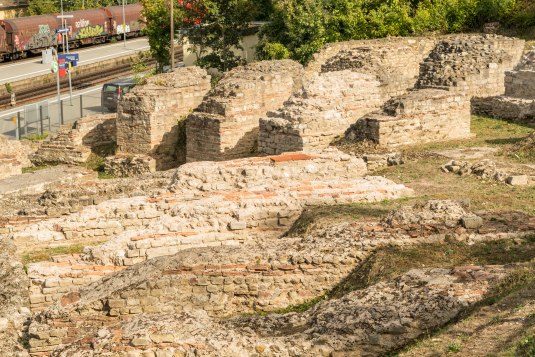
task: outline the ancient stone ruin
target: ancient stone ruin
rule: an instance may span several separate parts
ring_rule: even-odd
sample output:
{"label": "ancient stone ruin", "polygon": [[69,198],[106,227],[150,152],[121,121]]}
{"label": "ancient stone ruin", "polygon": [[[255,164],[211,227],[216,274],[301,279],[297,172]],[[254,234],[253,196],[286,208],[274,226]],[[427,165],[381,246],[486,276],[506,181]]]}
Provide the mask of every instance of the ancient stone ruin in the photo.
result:
{"label": "ancient stone ruin", "polygon": [[0,179],[6,178],[15,175],[22,174],[22,168],[31,166],[31,163],[27,157],[31,150],[23,145],[18,141],[10,139],[0,134],[0,146],[2,150],[0,154]]}
{"label": "ancient stone ruin", "polygon": [[[185,117],[200,104],[205,94],[210,88],[210,77],[205,70],[196,67],[178,68],[169,74],[159,75],[148,79],[147,84],[135,87],[119,102],[117,122],[117,153],[115,158],[107,165],[110,172],[116,174],[123,174],[129,170],[124,167],[136,167],[135,173],[150,172],[157,170],[164,170],[176,167],[186,161],[185,145],[183,138]],[[141,154],[142,158],[133,158]]]}
{"label": "ancient stone ruin", "polygon": [[[469,137],[470,109],[470,99],[474,96],[488,96],[504,93],[504,72],[513,68],[521,56],[524,42],[497,36],[465,35],[435,39],[401,39],[390,42],[377,41],[365,46],[363,42],[350,43],[352,47],[348,49],[346,44],[342,50],[328,60],[318,55],[321,66],[321,73],[314,77],[279,110],[268,114],[268,118],[260,120],[259,152],[274,153],[328,146],[334,138],[344,133],[351,124],[356,123],[346,134],[348,140],[371,140],[387,144],[403,145],[414,143],[414,139],[423,136],[425,142]],[[367,116],[378,109],[382,111]],[[392,106],[401,108],[393,111]],[[311,68],[319,67],[313,64]],[[411,89],[415,90],[405,95]]]}
{"label": "ancient stone ruin", "polygon": [[[177,356],[381,356],[392,352],[462,316],[532,267],[526,260],[486,265],[419,266],[373,281],[374,260],[381,250],[439,247],[445,257],[450,245],[470,247],[480,243],[513,242],[520,247],[533,243],[535,217],[519,212],[489,212],[471,209],[469,202],[423,198],[418,185],[408,187],[385,177],[369,174],[379,164],[328,146],[343,135],[348,142],[371,142],[389,148],[470,137],[471,104],[495,95],[530,96],[531,54],[516,68],[524,41],[491,35],[460,35],[431,38],[404,38],[345,42],[326,46],[306,68],[290,60],[258,62],[231,70],[212,89],[208,73],[194,66],[155,76],[120,99],[118,115],[84,117],[45,141],[31,158],[35,164],[82,164],[93,154],[106,156],[105,170],[116,178],[98,180],[97,173],[83,167],[59,165],[19,176],[21,166],[28,165],[19,142],[5,140],[3,152],[6,172],[17,177],[0,181],[0,304],[0,354],[11,357],[76,356],[164,357]],[[443,169],[448,172],[465,172],[486,179],[503,176],[498,167],[483,167],[452,159]],[[396,199],[397,209],[385,211],[383,201]],[[387,160],[403,163],[398,157],[388,156]],[[532,147],[532,136],[522,146]],[[324,221],[331,211],[339,213]]]}
{"label": "ancient stone ruin", "polygon": [[114,152],[116,143],[116,114],[105,114],[101,115],[94,115],[81,118],[72,125],[66,125],[60,128],[58,132],[49,137],[30,158],[34,165],[59,164],[79,164],[84,163],[89,159],[91,152]]}
{"label": "ancient stone ruin", "polygon": [[474,113],[498,118],[523,121],[532,121],[535,117],[535,51],[533,49],[522,59],[521,63],[516,66],[514,70],[506,72],[505,77],[505,94],[501,96],[495,96],[487,98],[478,98],[473,100]]}
{"label": "ancient stone ruin", "polygon": [[[328,146],[336,136],[341,134],[360,117],[379,108],[383,103],[394,96],[402,94],[414,86],[417,80],[420,64],[434,46],[435,40],[423,38],[401,38],[392,40],[356,41],[343,44],[331,58],[325,59],[323,54],[318,55],[315,61],[309,66],[309,70],[319,67],[320,72],[310,77],[301,90],[297,92],[279,109],[270,113],[260,120],[259,152],[270,154]],[[334,48],[328,47],[323,51],[331,54]]]}
{"label": "ancient stone ruin", "polygon": [[258,136],[258,120],[269,111],[279,108],[301,84],[303,69],[298,63],[288,60],[282,61],[258,62],[243,67],[239,67],[229,72],[207,96],[202,103],[187,119],[187,162],[208,160],[215,161],[226,160],[250,156],[256,152]]}
{"label": "ancient stone ruin", "polygon": [[470,102],[464,95],[436,89],[424,89],[410,92],[405,95],[392,99],[384,104],[381,111],[371,113],[362,117],[346,131],[346,138],[350,141],[370,140],[382,146],[390,147],[420,143],[443,141],[466,138],[470,136],[470,126],[471,116]]}

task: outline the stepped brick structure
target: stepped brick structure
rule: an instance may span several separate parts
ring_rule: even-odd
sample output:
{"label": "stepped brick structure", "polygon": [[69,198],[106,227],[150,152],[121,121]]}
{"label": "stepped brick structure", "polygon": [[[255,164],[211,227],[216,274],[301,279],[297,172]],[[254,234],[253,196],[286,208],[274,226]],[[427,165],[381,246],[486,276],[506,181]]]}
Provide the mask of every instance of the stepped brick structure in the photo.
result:
{"label": "stepped brick structure", "polygon": [[420,64],[434,46],[435,40],[423,38],[398,38],[400,39],[365,41],[354,41],[346,43],[341,50],[338,46],[328,47],[323,51],[333,55],[327,59],[325,54],[320,54],[307,70],[318,69],[320,73],[309,77],[302,90],[297,92],[279,110],[270,112],[260,120],[260,128],[258,148],[260,152],[268,154],[277,154],[282,152],[327,147],[334,138],[342,133],[355,121],[362,116],[377,109],[391,97],[405,93],[408,89],[413,88],[418,78]]}
{"label": "stepped brick structure", "polygon": [[190,112],[200,104],[204,96],[211,88],[210,77],[205,70],[196,67],[177,68],[173,72],[152,77],[147,80],[147,84],[135,87],[120,100],[118,107],[117,130],[117,155],[130,157],[136,155],[144,155],[149,156],[149,160],[154,160],[154,165],[149,165],[149,169],[166,170],[185,162],[185,144],[180,123]]}
{"label": "stepped brick structure", "polygon": [[347,140],[352,141],[370,140],[382,146],[389,147],[439,141],[468,138],[470,134],[471,108],[469,99],[463,95],[441,90],[425,89],[411,92],[407,94],[390,100],[383,106],[381,111],[366,115],[360,119],[347,130],[346,135]]}
{"label": "stepped brick structure", "polygon": [[[108,201],[65,217],[39,222],[11,234],[18,246],[43,242],[98,240],[107,242],[94,247],[87,247],[82,255],[61,261],[33,264],[31,270],[33,284],[31,299],[32,309],[39,310],[54,303],[65,293],[78,290],[85,278],[115,271],[114,267],[131,266],[157,257],[173,255],[187,249],[233,246],[271,241],[289,229],[306,205],[331,204],[374,201],[411,195],[413,191],[380,177],[362,177],[366,172],[365,162],[333,150],[314,153],[290,153],[278,156],[236,160],[214,164],[205,162],[187,164],[179,168],[169,188],[171,192],[150,197],[135,197]],[[338,178],[332,181],[332,175]]]}
{"label": "stepped brick structure", "polygon": [[[64,257],[55,262],[32,264],[29,268],[33,286],[30,301],[36,301],[35,309],[53,298],[46,294],[69,290],[59,296],[56,303],[33,320],[30,329],[30,352],[37,354],[61,349],[66,345],[90,340],[104,328],[112,330],[127,328],[125,322],[140,319],[158,319],[161,314],[173,315],[202,313],[217,319],[237,313],[271,310],[305,301],[328,291],[379,247],[394,244],[404,245],[444,242],[452,237],[473,242],[488,240],[529,237],[531,227],[535,227],[535,221],[520,217],[514,218],[520,223],[508,225],[510,218],[491,216],[478,217],[452,201],[431,201],[423,205],[392,212],[379,222],[348,222],[328,227],[310,236],[262,240],[232,247],[186,249],[172,256],[155,258],[127,268],[112,265],[91,267],[86,263],[68,265],[61,263],[76,257]],[[476,283],[477,287],[469,294],[456,285],[449,294],[442,292],[436,296],[471,297],[476,301],[483,297],[487,282],[498,281],[491,277],[505,276],[502,267],[494,266],[486,268],[473,267],[429,271],[418,276],[445,282],[444,288],[449,291],[453,280],[457,284]],[[480,227],[462,228],[470,218],[480,220]],[[74,285],[106,274],[105,279],[84,286]],[[444,307],[436,307],[430,310],[435,314],[443,314]],[[42,295],[37,289],[42,284],[50,287]],[[135,341],[127,340],[130,347],[145,347]],[[321,309],[320,304],[310,311]],[[163,348],[156,343],[155,350]],[[424,302],[418,298],[417,306]],[[336,300],[327,304],[340,304]],[[429,288],[425,296],[430,297]]]}
{"label": "stepped brick structure", "polygon": [[488,98],[475,98],[472,102],[474,113],[499,118],[524,121],[535,121],[535,49],[526,54],[520,64],[512,71],[506,72],[505,83],[505,94],[502,96],[496,96]]}
{"label": "stepped brick structure", "polygon": [[469,97],[486,97],[500,95],[505,92],[505,72],[514,68],[520,61],[524,48],[525,41],[517,39],[494,35],[451,35],[441,38],[438,44],[421,65],[417,88],[423,89],[428,88],[443,89],[463,94]]}
{"label": "stepped brick structure", "polygon": [[[326,48],[324,54],[319,54],[307,73],[307,83],[302,91],[298,92],[279,110],[271,112],[260,121],[259,152],[271,154],[327,146],[353,123],[365,115],[375,111],[391,98],[402,95],[410,89],[435,89],[397,98],[409,106],[415,105],[420,107],[419,118],[413,118],[413,122],[402,121],[392,121],[392,116],[365,122],[370,125],[353,126],[351,138],[372,138],[379,142],[377,135],[383,136],[383,143],[394,142],[398,145],[414,143],[414,135],[429,133],[430,137],[423,141],[432,141],[466,137],[469,133],[466,128],[469,123],[465,111],[466,105],[460,103],[459,95],[466,95],[467,101],[476,96],[489,96],[505,92],[504,72],[513,68],[518,62],[523,51],[524,41],[493,35],[455,35],[432,40],[424,38],[406,39],[396,39],[388,41],[357,41]],[[461,119],[462,127],[450,134],[446,133],[458,124]],[[412,132],[405,143],[402,139],[408,128]],[[311,75],[311,70],[321,70],[318,76]],[[458,103],[459,107],[452,108],[452,100]],[[366,132],[354,133],[361,126]],[[439,94],[436,90],[452,92]],[[377,129],[379,121],[384,130]],[[415,131],[418,125],[427,126]],[[441,122],[431,124],[435,119]],[[454,117],[460,113],[462,118]]]}
{"label": "stepped brick structure", "polygon": [[207,96],[203,102],[187,119],[187,162],[208,160],[213,161],[227,160],[250,156],[256,151],[258,132],[258,122],[268,111],[277,109],[288,99],[293,91],[300,87],[303,73],[302,66],[293,61],[263,61],[236,68],[229,72]]}
{"label": "stepped brick structure", "polygon": [[73,124],[63,126],[59,131],[44,142],[34,154],[30,156],[30,160],[36,165],[57,164],[78,164],[86,162],[92,151],[98,151],[104,148],[113,150],[116,142],[116,114],[105,114],[99,115],[86,116],[78,120]]}

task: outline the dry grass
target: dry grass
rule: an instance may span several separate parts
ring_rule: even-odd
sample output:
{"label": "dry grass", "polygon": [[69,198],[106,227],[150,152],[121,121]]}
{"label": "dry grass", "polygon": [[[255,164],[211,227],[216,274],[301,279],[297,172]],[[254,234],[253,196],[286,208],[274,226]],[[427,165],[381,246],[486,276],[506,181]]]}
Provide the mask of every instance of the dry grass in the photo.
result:
{"label": "dry grass", "polygon": [[25,266],[31,263],[46,261],[50,261],[53,256],[71,254],[79,254],[83,252],[84,247],[91,246],[95,246],[100,244],[105,241],[94,241],[96,242],[83,243],[79,243],[75,244],[37,249],[23,253],[21,257],[21,261]]}

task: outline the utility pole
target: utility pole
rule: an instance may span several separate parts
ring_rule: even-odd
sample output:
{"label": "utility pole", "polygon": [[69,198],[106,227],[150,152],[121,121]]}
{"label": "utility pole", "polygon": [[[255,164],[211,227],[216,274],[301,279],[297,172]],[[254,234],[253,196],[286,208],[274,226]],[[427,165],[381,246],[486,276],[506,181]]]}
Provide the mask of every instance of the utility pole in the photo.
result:
{"label": "utility pole", "polygon": [[57,85],[57,100],[58,116],[58,120],[61,126],[63,123],[61,115],[61,100],[60,85],[59,68],[57,68],[58,54],[57,50],[52,47],[53,52],[53,56],[55,56],[56,65],[55,66],[56,77]]}
{"label": "utility pole", "polygon": [[[61,0],[61,8],[62,24],[62,28],[65,28],[64,23],[65,20],[64,19],[63,0]],[[62,34],[62,42],[63,52],[65,55],[65,38],[67,38],[67,42],[68,42],[68,38],[63,32]]]}
{"label": "utility pole", "polygon": [[123,9],[122,7],[123,23],[122,27],[123,29],[124,47],[126,47],[126,32],[125,15],[125,0],[122,1]]}
{"label": "utility pole", "polygon": [[174,8],[173,1],[175,0],[170,0],[170,23],[171,31],[170,36],[171,40],[170,45],[170,59],[171,71],[173,71],[175,67],[175,60],[174,39]]}

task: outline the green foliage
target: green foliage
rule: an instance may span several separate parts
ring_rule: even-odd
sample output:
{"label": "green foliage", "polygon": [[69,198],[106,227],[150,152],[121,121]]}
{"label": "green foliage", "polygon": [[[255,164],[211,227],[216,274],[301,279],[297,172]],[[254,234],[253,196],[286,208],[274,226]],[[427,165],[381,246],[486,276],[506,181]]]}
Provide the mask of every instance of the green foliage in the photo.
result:
{"label": "green foliage", "polygon": [[526,357],[535,356],[535,335],[533,334],[524,338],[519,342],[515,352],[515,356],[524,357]]}
{"label": "green foliage", "polygon": [[260,59],[292,58],[306,65],[314,53],[327,43],[355,39],[363,39],[396,36],[418,35],[431,32],[446,33],[458,32],[481,28],[484,23],[498,21],[504,25],[517,26],[527,26],[535,24],[535,4],[527,0],[341,0],[275,0],[269,24],[263,27],[257,53]]}
{"label": "green foliage", "polygon": [[8,94],[11,94],[13,92],[13,88],[11,83],[7,82],[6,84],[5,82],[5,88]]}
{"label": "green foliage", "polygon": [[42,133],[37,132],[23,136],[22,137],[21,139],[31,141],[41,141],[47,138],[49,134],[49,132],[47,131],[45,131]]}
{"label": "green foliage", "polygon": [[[70,11],[84,9],[97,8],[114,5],[121,5],[122,3],[117,0],[77,0],[71,1],[63,0],[63,11]],[[61,0],[30,0],[28,4],[28,15],[37,15],[46,14],[57,13],[61,11]],[[133,3],[133,1],[131,0],[126,3]]]}
{"label": "green foliage", "polygon": [[[159,65],[158,68],[162,69],[164,65],[169,65],[170,61],[169,55],[170,49],[170,14],[169,3],[164,0],[141,0],[140,2],[143,6],[142,14],[146,22],[146,27],[144,31],[148,38],[152,56],[155,58]],[[176,26],[178,23],[179,14],[177,10],[174,19]]]}
{"label": "green foliage", "polygon": [[243,59],[235,54],[233,49],[243,49],[240,43],[243,35],[249,27],[249,22],[255,19],[259,13],[259,8],[257,3],[252,0],[203,0],[201,5],[194,9],[181,8],[184,19],[193,19],[199,17],[199,12],[202,13],[202,23],[193,25],[186,23],[185,33],[193,47],[194,52],[200,55],[196,63],[203,68],[214,68],[224,72],[232,68],[244,63]]}
{"label": "green foliage", "polygon": [[447,349],[448,351],[453,353],[458,352],[461,350],[461,345],[456,343],[451,343],[453,344],[448,345]]}
{"label": "green foliage", "polygon": [[131,65],[132,71],[134,74],[134,79],[137,85],[145,84],[147,79],[155,74],[155,69],[148,69],[147,61],[151,58],[150,52],[139,52],[137,56]]}

